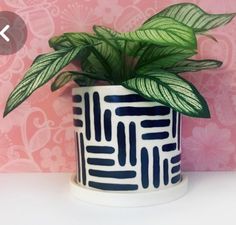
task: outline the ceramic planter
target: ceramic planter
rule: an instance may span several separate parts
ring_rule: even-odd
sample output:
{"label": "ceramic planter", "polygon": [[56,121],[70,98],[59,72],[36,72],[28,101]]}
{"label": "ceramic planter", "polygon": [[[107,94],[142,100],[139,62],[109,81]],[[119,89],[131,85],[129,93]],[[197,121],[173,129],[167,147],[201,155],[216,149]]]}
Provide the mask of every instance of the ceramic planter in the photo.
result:
{"label": "ceramic planter", "polygon": [[169,108],[159,103],[148,101],[134,92],[127,89],[121,86],[98,86],[94,87],[73,88],[73,107],[76,145],[77,153],[77,175],[72,179],[71,184],[72,191],[81,199],[87,201],[101,204],[119,206],[141,206],[166,202],[173,200],[181,196],[186,192],[187,184],[187,179],[181,176],[181,142],[180,138],[181,134],[181,119],[180,114]]}

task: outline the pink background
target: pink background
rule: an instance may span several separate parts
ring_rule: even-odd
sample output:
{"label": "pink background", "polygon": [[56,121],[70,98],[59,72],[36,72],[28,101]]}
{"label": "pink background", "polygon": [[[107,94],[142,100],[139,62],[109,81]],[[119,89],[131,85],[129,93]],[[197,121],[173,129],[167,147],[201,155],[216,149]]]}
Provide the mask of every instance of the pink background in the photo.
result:
{"label": "pink background", "polygon": [[[2,115],[7,96],[22,77],[36,55],[50,50],[46,41],[52,36],[67,31],[90,31],[93,24],[102,24],[124,31],[130,30],[140,24],[149,16],[171,4],[183,2],[179,0],[1,0],[0,11],[4,10],[13,11],[22,16],[27,24],[29,34],[26,45],[16,55],[0,57],[0,114]],[[193,82],[207,99],[209,103],[212,115],[211,119],[199,119],[183,118],[183,169],[188,170],[236,170],[236,50],[236,18],[230,25],[210,32],[218,39],[218,43],[203,37],[199,38],[199,58],[214,58],[225,62],[221,69],[186,75],[189,80]],[[4,119],[0,118],[0,172],[42,172],[73,171],[75,167],[75,162],[72,122],[70,86],[56,93],[51,94],[49,84],[35,93],[22,105]],[[213,13],[236,12],[235,0],[193,0],[188,2],[195,3],[207,11]]]}

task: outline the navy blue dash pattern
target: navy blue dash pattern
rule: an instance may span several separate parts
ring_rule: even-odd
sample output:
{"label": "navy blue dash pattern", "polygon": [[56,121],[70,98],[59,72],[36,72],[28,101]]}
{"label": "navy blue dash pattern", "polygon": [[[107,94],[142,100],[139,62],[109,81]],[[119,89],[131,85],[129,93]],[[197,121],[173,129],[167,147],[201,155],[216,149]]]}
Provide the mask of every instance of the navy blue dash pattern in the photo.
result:
{"label": "navy blue dash pattern", "polygon": [[181,155],[179,154],[171,158],[171,163],[175,164],[176,163],[180,162],[181,158]]}
{"label": "navy blue dash pattern", "polygon": [[174,173],[172,174],[179,172],[181,167],[179,166],[181,165],[178,165],[173,167],[172,166],[171,173]]}
{"label": "navy blue dash pattern", "polygon": [[153,150],[153,184],[155,188],[158,188],[160,184],[160,160],[159,151],[158,147],[154,147]]}
{"label": "navy blue dash pattern", "polygon": [[169,166],[168,159],[164,159],[163,166],[163,171],[164,185],[168,185],[169,181]]}
{"label": "navy blue dash pattern", "polygon": [[147,133],[142,135],[142,139],[145,140],[150,140],[161,139],[165,139],[169,137],[169,133],[167,132],[157,132],[155,133]]}
{"label": "navy blue dash pattern", "polygon": [[79,141],[78,134],[79,133],[75,132],[76,146],[76,148],[77,152],[76,150],[77,158],[77,168],[78,166],[77,171],[77,175],[80,183],[81,181],[81,175],[80,160],[80,152]]}
{"label": "navy blue dash pattern", "polygon": [[73,102],[78,103],[80,103],[82,101],[82,97],[79,95],[74,95],[72,98]]}
{"label": "navy blue dash pattern", "polygon": [[136,172],[134,171],[111,171],[97,170],[91,169],[90,168],[89,173],[91,176],[102,177],[112,178],[121,179],[125,179],[132,178],[136,177]]}
{"label": "navy blue dash pattern", "polygon": [[113,151],[115,151],[113,147],[107,146],[87,146],[86,149],[88,153],[103,154],[111,154],[115,152]]}
{"label": "navy blue dash pattern", "polygon": [[82,121],[78,119],[74,119],[73,122],[74,126],[77,127],[82,127],[83,126],[83,122]]}
{"label": "navy blue dash pattern", "polygon": [[73,107],[73,114],[77,115],[81,115],[82,113],[82,109],[79,107]]}
{"label": "navy blue dash pattern", "polygon": [[149,184],[149,169],[148,169],[149,167],[149,163],[148,152],[146,148],[142,148],[141,151],[141,176],[142,184],[143,188],[148,188]]}
{"label": "navy blue dash pattern", "polygon": [[174,184],[175,184],[181,180],[181,175],[179,174],[175,176],[171,179],[171,183]]}
{"label": "navy blue dash pattern", "polygon": [[176,130],[177,116],[177,112],[174,110],[172,110],[172,137],[175,138],[176,136]]}
{"label": "navy blue dash pattern", "polygon": [[127,106],[129,107],[119,107],[115,110],[116,114],[116,115],[121,116],[140,116],[147,115],[151,116],[162,115],[168,115],[170,112],[170,108],[164,106],[146,107],[131,107]]}
{"label": "navy blue dash pattern", "polygon": [[141,126],[144,128],[160,127],[166,127],[170,125],[170,120],[168,119],[163,119],[159,120],[144,120],[141,122]]}
{"label": "navy blue dash pattern", "polygon": [[129,136],[130,152],[130,164],[133,166],[135,166],[137,162],[136,153],[136,126],[134,122],[130,122],[129,127]]}
{"label": "navy blue dash pattern", "polygon": [[115,161],[111,159],[94,158],[88,158],[87,161],[87,163],[91,165],[106,166],[113,166],[115,163]]}
{"label": "navy blue dash pattern", "polygon": [[128,95],[109,95],[104,97],[104,101],[106,102],[113,103],[117,103],[128,102],[126,103],[135,102],[145,102],[150,101],[146,99],[139,95],[135,94],[130,94]]}
{"label": "navy blue dash pattern", "polygon": [[107,109],[106,111],[105,109],[104,116],[104,125],[105,137],[106,141],[111,141],[112,133],[112,128],[111,115],[111,111]]}
{"label": "navy blue dash pattern", "polygon": [[165,144],[162,146],[162,150],[165,152],[168,152],[176,150],[176,143],[168,143],[170,144]]}
{"label": "navy blue dash pattern", "polygon": [[138,185],[134,184],[120,184],[104,183],[90,181],[89,184],[90,187],[102,190],[115,191],[131,191],[136,190],[138,189]]}
{"label": "navy blue dash pattern", "polygon": [[117,133],[118,149],[118,160],[120,165],[123,166],[125,165],[126,161],[126,139],[125,128],[124,123],[120,122],[119,121],[117,128]]}
{"label": "navy blue dash pattern", "polygon": [[100,102],[100,98],[98,92],[94,92],[93,97],[93,103],[94,119],[95,135],[95,137],[96,141],[100,142],[101,140],[101,113]]}
{"label": "navy blue dash pattern", "polygon": [[84,185],[86,185],[86,167],[85,158],[84,143],[84,138],[82,133],[80,133],[80,145],[81,155],[81,159],[82,175],[82,180]]}
{"label": "navy blue dash pattern", "polygon": [[85,113],[84,111],[85,119],[85,123],[86,127],[85,128],[86,137],[89,141],[91,137],[90,116],[90,106],[89,95],[90,94],[86,93],[84,95]]}

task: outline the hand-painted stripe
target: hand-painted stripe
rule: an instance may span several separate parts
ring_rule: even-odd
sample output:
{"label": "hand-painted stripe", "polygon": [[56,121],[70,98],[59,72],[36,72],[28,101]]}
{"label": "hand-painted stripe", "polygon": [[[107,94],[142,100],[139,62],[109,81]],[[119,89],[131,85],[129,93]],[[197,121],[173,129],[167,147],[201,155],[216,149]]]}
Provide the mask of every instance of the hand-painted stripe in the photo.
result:
{"label": "hand-painted stripe", "polygon": [[181,146],[179,145],[181,145],[180,141],[181,131],[181,116],[179,112],[178,115],[178,149],[179,151]]}
{"label": "hand-painted stripe", "polygon": [[106,102],[113,103],[117,103],[128,102],[126,103],[135,102],[145,102],[150,101],[146,99],[139,95],[135,94],[131,94],[129,95],[109,95],[104,97],[104,101]]}
{"label": "hand-painted stripe", "polygon": [[169,137],[169,133],[167,132],[157,132],[155,133],[147,133],[142,135],[142,139],[145,140],[150,140],[161,139],[165,139]]}
{"label": "hand-painted stripe", "polygon": [[143,188],[148,188],[149,184],[149,163],[148,152],[146,148],[142,148],[141,151],[141,179]]}
{"label": "hand-painted stripe", "polygon": [[82,109],[79,107],[73,107],[73,114],[76,115],[81,115],[82,113]]}
{"label": "hand-painted stripe", "polygon": [[72,98],[73,102],[78,103],[80,103],[82,101],[82,97],[79,95],[74,95]]}
{"label": "hand-painted stripe", "polygon": [[102,177],[110,178],[121,179],[125,179],[132,178],[136,177],[136,172],[134,171],[111,171],[95,170],[91,169],[90,168],[89,173],[91,176]]}
{"label": "hand-painted stripe", "polygon": [[147,115],[151,116],[162,115],[168,115],[170,112],[170,108],[163,106],[157,106],[153,107],[118,107],[115,112],[116,112],[116,115],[121,116],[140,116]]}
{"label": "hand-painted stripe", "polygon": [[121,122],[119,122],[117,128],[117,133],[118,149],[118,160],[120,165],[123,166],[125,165],[126,161],[126,142],[125,127],[123,123]]}
{"label": "hand-painted stripe", "polygon": [[103,154],[111,154],[115,152],[113,151],[115,151],[113,147],[107,146],[87,146],[86,149],[88,153]]}
{"label": "hand-painted stripe", "polygon": [[111,166],[115,165],[115,161],[111,159],[107,159],[95,158],[88,158],[87,161],[87,163],[91,165],[106,166]]}
{"label": "hand-painted stripe", "polygon": [[85,110],[84,114],[85,116],[85,127],[86,125],[85,129],[86,137],[89,141],[91,138],[91,129],[90,125],[91,127],[90,122],[90,106],[89,95],[90,94],[86,93],[84,95]]}
{"label": "hand-painted stripe", "polygon": [[98,92],[94,92],[93,96],[93,100],[94,106],[93,104],[94,116],[94,121],[95,133],[95,137],[96,141],[101,141],[101,113],[100,102],[100,98]]}
{"label": "hand-painted stripe", "polygon": [[160,160],[159,151],[158,147],[154,147],[153,150],[153,184],[155,188],[158,188],[160,185]]}
{"label": "hand-painted stripe", "polygon": [[80,165],[81,167],[80,158],[80,151],[78,134],[79,133],[75,132],[76,146],[77,163],[77,177],[80,183],[81,181],[81,170]]}
{"label": "hand-painted stripe", "polygon": [[179,166],[181,165],[178,165],[173,167],[172,166],[171,173],[174,173],[172,174],[179,172],[181,167]]}
{"label": "hand-painted stripe", "polygon": [[168,185],[169,181],[169,166],[168,159],[164,159],[163,166],[163,171],[164,185]]}
{"label": "hand-painted stripe", "polygon": [[86,185],[86,170],[85,157],[84,144],[84,140],[83,135],[84,134],[80,133],[80,145],[81,155],[81,159],[82,175],[82,180],[84,185]]}
{"label": "hand-painted stripe", "polygon": [[106,141],[111,141],[112,135],[112,128],[111,115],[111,111],[109,110],[105,110],[104,115],[104,125],[105,137]]}
{"label": "hand-painted stripe", "polygon": [[137,162],[136,153],[136,126],[134,122],[131,122],[129,125],[129,136],[130,152],[130,164],[133,166],[135,166]]}
{"label": "hand-painted stripe", "polygon": [[165,119],[161,120],[144,120],[141,122],[141,126],[144,128],[160,127],[165,127],[170,125],[170,120],[168,119]]}
{"label": "hand-painted stripe", "polygon": [[175,138],[176,136],[176,127],[177,113],[175,110],[172,110],[172,137]]}
{"label": "hand-painted stripe", "polygon": [[131,191],[136,190],[138,189],[138,185],[134,184],[120,184],[104,183],[90,181],[89,184],[90,187],[102,190],[113,191]]}
{"label": "hand-painted stripe", "polygon": [[162,150],[165,152],[168,152],[176,150],[176,143],[168,143],[170,144],[165,144],[162,146]]}
{"label": "hand-painted stripe", "polygon": [[171,179],[171,183],[174,184],[175,184],[181,180],[181,175],[180,174],[175,176]]}
{"label": "hand-painted stripe", "polygon": [[179,154],[171,158],[171,163],[175,164],[176,163],[180,162],[181,158],[181,155]]}
{"label": "hand-painted stripe", "polygon": [[74,119],[73,122],[74,126],[77,127],[82,127],[83,125],[83,121],[82,121],[78,119]]}

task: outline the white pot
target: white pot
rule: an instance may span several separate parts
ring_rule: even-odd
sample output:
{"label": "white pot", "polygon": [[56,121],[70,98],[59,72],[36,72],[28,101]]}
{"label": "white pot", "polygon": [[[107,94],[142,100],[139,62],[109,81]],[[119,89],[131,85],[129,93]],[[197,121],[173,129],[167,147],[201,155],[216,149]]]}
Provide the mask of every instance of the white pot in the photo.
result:
{"label": "white pot", "polygon": [[180,159],[181,150],[180,141],[181,118],[179,113],[159,103],[148,101],[143,98],[136,93],[121,86],[97,86],[91,87],[73,88],[73,106],[76,146],[77,150],[77,175],[72,178],[71,185],[72,191],[81,199],[90,202],[101,204],[117,206],[141,206],[161,203],[173,200],[183,195],[187,189],[187,179],[181,176]]}

